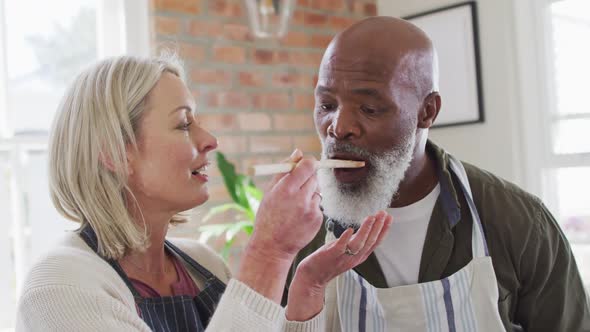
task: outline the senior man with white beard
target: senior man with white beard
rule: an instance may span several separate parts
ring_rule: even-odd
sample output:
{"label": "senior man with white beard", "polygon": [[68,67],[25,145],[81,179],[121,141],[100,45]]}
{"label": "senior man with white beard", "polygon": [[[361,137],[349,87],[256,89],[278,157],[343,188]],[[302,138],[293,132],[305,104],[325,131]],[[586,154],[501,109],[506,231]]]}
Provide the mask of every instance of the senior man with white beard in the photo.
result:
{"label": "senior man with white beard", "polygon": [[[335,37],[328,47],[321,62],[315,94],[316,101],[314,119],[326,158],[364,160],[367,166],[360,169],[320,170],[318,174],[326,223],[309,246],[301,251],[293,267],[324,243],[338,237],[349,227],[358,228],[364,217],[384,209],[395,218],[389,232],[375,251],[364,263],[329,282],[310,287],[308,300],[316,297],[318,305],[325,303],[327,331],[590,331],[590,313],[588,299],[569,245],[554,218],[539,199],[525,192],[516,186],[474,166],[461,162],[428,140],[428,132],[442,107],[437,85],[438,75],[436,53],[429,36],[409,22],[389,17],[372,17],[353,25]],[[347,248],[347,253],[354,256],[356,248]]]}

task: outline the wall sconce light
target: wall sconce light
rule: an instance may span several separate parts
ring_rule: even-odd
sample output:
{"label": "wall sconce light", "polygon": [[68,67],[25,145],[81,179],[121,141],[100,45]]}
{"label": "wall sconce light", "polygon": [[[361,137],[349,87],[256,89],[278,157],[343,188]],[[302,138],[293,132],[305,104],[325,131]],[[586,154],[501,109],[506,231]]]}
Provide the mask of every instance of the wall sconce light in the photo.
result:
{"label": "wall sconce light", "polygon": [[250,27],[254,36],[260,38],[282,38],[287,32],[289,23],[294,7],[294,0],[245,0]]}

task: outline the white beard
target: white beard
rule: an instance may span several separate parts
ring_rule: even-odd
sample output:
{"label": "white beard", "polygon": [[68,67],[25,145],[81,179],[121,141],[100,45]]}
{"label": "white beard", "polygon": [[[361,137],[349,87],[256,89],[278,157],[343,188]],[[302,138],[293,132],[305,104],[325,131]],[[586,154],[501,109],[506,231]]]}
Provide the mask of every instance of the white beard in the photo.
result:
{"label": "white beard", "polygon": [[384,153],[374,154],[348,143],[322,144],[323,150],[322,154],[323,158],[334,152],[343,152],[352,153],[368,161],[371,167],[365,180],[359,184],[345,184],[339,183],[334,174],[332,169],[318,169],[318,178],[321,191],[323,196],[322,205],[325,215],[332,219],[339,221],[343,226],[360,225],[365,218],[389,207],[412,160],[416,137],[416,131],[413,131],[399,147]]}

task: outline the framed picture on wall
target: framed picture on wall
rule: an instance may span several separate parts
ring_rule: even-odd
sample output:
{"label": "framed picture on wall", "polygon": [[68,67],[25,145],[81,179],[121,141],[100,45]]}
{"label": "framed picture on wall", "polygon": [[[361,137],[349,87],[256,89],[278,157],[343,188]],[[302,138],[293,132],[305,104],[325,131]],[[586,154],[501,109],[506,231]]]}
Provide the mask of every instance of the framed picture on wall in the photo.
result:
{"label": "framed picture on wall", "polygon": [[439,60],[439,88],[442,99],[442,107],[434,126],[441,127],[479,123],[484,121],[483,99],[481,77],[478,32],[477,13],[475,1],[470,1],[409,16],[404,18],[425,31],[431,38],[437,51]]}

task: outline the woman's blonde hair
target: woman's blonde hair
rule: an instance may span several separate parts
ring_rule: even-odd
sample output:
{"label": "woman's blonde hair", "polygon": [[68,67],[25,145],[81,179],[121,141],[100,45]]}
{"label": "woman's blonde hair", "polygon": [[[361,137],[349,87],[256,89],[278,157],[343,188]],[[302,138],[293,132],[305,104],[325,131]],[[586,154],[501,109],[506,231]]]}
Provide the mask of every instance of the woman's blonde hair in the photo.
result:
{"label": "woman's blonde hair", "polygon": [[[172,73],[184,81],[184,71],[181,63],[173,53],[155,58],[145,58],[128,56],[114,57],[101,61],[80,74],[66,91],[54,120],[49,147],[49,177],[51,198],[58,211],[67,218],[80,223],[79,231],[89,224],[97,235],[99,253],[107,258],[120,259],[130,250],[144,250],[149,244],[147,230],[132,219],[129,208],[137,204],[128,186],[126,148],[137,149],[136,139],[141,119],[146,107],[146,98],[164,72]],[[170,221],[174,223],[186,221],[181,215],[177,215]]]}

